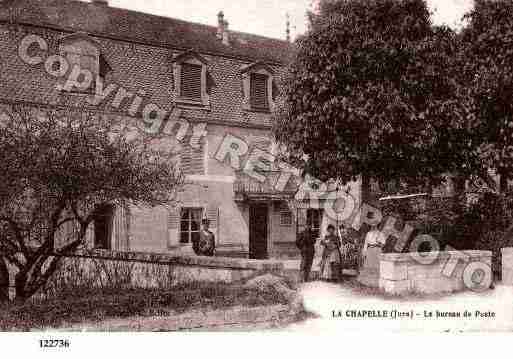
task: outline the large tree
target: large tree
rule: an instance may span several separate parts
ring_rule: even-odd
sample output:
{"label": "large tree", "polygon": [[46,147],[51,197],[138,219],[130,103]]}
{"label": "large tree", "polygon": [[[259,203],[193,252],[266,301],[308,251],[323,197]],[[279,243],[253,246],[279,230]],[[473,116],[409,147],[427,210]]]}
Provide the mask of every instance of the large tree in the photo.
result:
{"label": "large tree", "polygon": [[[2,115],[0,131],[0,300],[6,300],[9,275],[14,277],[16,300],[23,301],[35,294],[45,283],[58,267],[62,255],[70,254],[85,244],[86,234],[99,207],[106,204],[115,205],[140,205],[149,206],[166,205],[173,200],[175,191],[181,182],[181,176],[176,170],[172,142],[159,147],[159,141],[168,141],[154,136],[149,137],[135,125],[109,118],[86,113],[63,111],[45,111],[17,106],[8,109],[7,114]],[[70,225],[74,230],[69,232]]]}
{"label": "large tree", "polygon": [[336,0],[322,2],[319,13],[310,17],[311,25],[308,33],[297,41],[298,50],[285,82],[275,128],[276,138],[289,149],[290,160],[321,180],[336,178],[348,181],[360,175],[382,182],[399,179],[411,183],[439,183],[443,175],[450,172],[468,176],[479,167],[474,132],[477,125],[472,99],[460,81],[458,71],[463,60],[460,41],[457,34],[445,27],[436,27],[431,24],[430,13],[424,0]]}
{"label": "large tree", "polygon": [[513,179],[513,113],[513,3],[509,0],[476,0],[474,8],[467,16],[468,25],[463,29],[461,37],[464,45],[462,55],[465,61],[459,75],[463,78],[476,106],[474,115],[481,121],[476,133],[482,140],[478,150],[483,166],[496,169],[501,176],[501,189],[505,191],[508,179]]}

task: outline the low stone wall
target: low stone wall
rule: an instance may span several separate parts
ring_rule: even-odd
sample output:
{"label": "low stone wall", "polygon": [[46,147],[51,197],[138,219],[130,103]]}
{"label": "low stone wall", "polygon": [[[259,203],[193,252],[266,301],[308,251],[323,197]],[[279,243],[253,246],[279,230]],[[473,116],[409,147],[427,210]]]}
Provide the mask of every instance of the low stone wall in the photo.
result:
{"label": "low stone wall", "polygon": [[502,258],[502,283],[509,286],[513,286],[513,248],[504,248],[501,250]]}
{"label": "low stone wall", "polygon": [[468,289],[464,281],[464,275],[469,275],[469,272],[476,264],[469,268],[470,263],[477,262],[481,265],[487,266],[491,269],[492,252],[488,251],[452,251],[450,252],[434,252],[430,253],[431,263],[421,262],[410,253],[402,254],[382,254],[380,262],[379,287],[386,293],[394,295],[400,295],[412,293],[428,294],[447,293],[461,291]]}
{"label": "low stone wall", "polygon": [[184,283],[199,282],[222,282],[229,283],[244,280],[265,273],[282,274],[284,267],[281,262],[269,260],[253,260],[237,258],[207,257],[161,254],[98,251],[88,251],[64,257],[60,267],[48,284],[43,295],[49,295],[81,286],[104,288],[157,288],[164,289]]}

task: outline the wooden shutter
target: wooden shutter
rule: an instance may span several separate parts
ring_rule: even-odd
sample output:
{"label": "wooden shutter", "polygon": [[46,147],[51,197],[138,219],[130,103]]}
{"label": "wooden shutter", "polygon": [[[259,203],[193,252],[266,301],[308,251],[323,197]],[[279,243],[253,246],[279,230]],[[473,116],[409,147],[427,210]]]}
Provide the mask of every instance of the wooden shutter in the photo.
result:
{"label": "wooden shutter", "polygon": [[216,243],[219,243],[219,208],[215,207],[208,207],[206,210],[206,216],[210,223],[210,230],[214,232],[215,236]]}
{"label": "wooden shutter", "polygon": [[178,230],[180,225],[180,208],[172,208],[169,210],[168,219],[168,249],[171,249],[179,245],[179,234]]}
{"label": "wooden shutter", "polygon": [[184,146],[182,150],[180,163],[180,167],[183,174],[188,175],[205,175],[205,159],[204,155],[205,147],[204,142],[201,141],[198,148],[194,148],[189,145]]}
{"label": "wooden shutter", "polygon": [[218,212],[219,212],[218,208],[215,208],[209,207],[206,212],[206,216],[210,223],[210,227],[213,228],[217,228],[218,226]]}
{"label": "wooden shutter", "polygon": [[201,100],[202,86],[201,87],[202,79],[202,66],[194,64],[183,63],[181,66],[181,97],[192,100]]}
{"label": "wooden shutter", "polygon": [[252,108],[259,110],[269,110],[268,91],[268,76],[263,74],[253,73],[251,76],[251,81],[250,92],[251,104]]}

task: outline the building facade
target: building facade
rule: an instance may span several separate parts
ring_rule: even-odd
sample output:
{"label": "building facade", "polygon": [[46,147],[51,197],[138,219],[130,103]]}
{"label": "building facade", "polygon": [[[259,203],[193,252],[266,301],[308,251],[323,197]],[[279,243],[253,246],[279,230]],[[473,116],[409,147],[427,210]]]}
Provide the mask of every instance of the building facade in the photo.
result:
{"label": "building facade", "polygon": [[[274,104],[279,92],[279,81],[294,50],[290,42],[231,31],[222,12],[212,19],[218,26],[208,26],[111,7],[106,1],[49,0],[44,2],[33,0],[21,0],[8,7],[0,9],[0,105],[6,112],[12,104],[21,103],[41,109],[71,109],[128,121],[142,121],[152,111],[152,118],[174,114],[172,120],[165,121],[162,130],[179,149],[179,162],[186,179],[175,206],[163,208],[114,208],[106,204],[101,209],[90,234],[91,245],[110,250],[165,253],[172,252],[191,253],[191,241],[198,235],[201,218],[209,218],[216,237],[217,255],[247,257],[256,259],[293,257],[299,255],[294,245],[297,233],[309,222],[319,233],[323,220],[323,210],[318,206],[290,204],[298,187],[298,182],[291,179],[277,190],[276,183],[280,175],[279,168],[270,162],[251,175],[244,171],[255,149],[269,153],[275,151],[271,133]],[[82,88],[68,84],[74,65],[87,70],[93,75],[93,83]],[[246,148],[237,166],[223,147],[228,138],[237,140]],[[98,87],[104,96],[91,101],[91,96],[98,95]],[[57,56],[66,59],[67,65],[59,62]],[[256,180],[264,171],[265,181]],[[358,189],[352,188],[353,194],[358,198]]]}

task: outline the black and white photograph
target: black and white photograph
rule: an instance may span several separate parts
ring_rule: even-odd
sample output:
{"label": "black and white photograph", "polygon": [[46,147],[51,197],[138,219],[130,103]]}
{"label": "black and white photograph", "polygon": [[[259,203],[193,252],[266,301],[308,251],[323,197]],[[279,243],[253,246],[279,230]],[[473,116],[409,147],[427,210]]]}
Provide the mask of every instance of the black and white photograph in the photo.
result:
{"label": "black and white photograph", "polygon": [[147,332],[169,347],[180,334],[192,338],[207,333],[242,334],[299,335],[313,340],[334,332],[348,347],[350,333],[457,334],[504,334],[513,332],[513,1],[507,0],[0,0],[0,333],[0,346],[25,333],[34,337],[26,343],[37,351],[66,352],[89,334],[102,333],[101,337],[131,334],[136,342]]}

